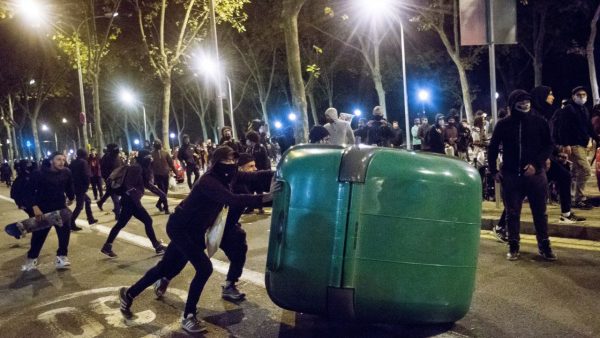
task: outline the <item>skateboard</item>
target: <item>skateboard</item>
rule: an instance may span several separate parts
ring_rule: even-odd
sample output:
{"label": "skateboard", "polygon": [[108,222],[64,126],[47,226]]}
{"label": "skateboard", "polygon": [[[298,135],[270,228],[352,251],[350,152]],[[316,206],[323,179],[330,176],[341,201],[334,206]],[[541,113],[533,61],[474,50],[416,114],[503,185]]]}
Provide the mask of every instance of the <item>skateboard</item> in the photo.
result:
{"label": "skateboard", "polygon": [[8,224],[5,228],[6,233],[18,239],[25,237],[27,233],[45,229],[54,226],[63,226],[63,219],[69,219],[71,214],[70,209],[66,208],[59,210],[44,214],[42,220],[38,222],[34,217],[14,223]]}

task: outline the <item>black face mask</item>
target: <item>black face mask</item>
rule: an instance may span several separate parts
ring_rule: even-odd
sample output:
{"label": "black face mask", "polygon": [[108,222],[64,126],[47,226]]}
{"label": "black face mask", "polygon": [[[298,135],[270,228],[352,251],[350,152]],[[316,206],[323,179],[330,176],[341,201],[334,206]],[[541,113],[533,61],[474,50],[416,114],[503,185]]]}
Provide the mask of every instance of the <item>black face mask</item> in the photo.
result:
{"label": "black face mask", "polygon": [[233,179],[238,170],[238,168],[237,164],[226,164],[218,162],[214,167],[214,171],[221,179],[227,183],[230,183]]}
{"label": "black face mask", "polygon": [[377,121],[381,121],[383,118],[383,116],[379,115],[374,115],[374,120]]}

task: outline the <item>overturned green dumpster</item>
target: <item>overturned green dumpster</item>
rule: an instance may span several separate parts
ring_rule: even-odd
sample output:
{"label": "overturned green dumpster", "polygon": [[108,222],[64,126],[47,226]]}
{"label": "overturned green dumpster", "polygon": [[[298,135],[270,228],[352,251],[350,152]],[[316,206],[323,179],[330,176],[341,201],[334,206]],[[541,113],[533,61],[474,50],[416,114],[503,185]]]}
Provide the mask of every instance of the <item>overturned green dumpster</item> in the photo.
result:
{"label": "overturned green dumpster", "polygon": [[468,311],[474,290],[481,215],[481,181],[478,173],[466,163],[446,157],[385,148],[354,146],[302,145],[289,149],[278,166],[276,179],[281,182],[281,189],[275,193],[266,270],[266,285],[269,296],[280,307],[298,312],[365,321],[399,323],[436,323],[453,322],[463,317]]}

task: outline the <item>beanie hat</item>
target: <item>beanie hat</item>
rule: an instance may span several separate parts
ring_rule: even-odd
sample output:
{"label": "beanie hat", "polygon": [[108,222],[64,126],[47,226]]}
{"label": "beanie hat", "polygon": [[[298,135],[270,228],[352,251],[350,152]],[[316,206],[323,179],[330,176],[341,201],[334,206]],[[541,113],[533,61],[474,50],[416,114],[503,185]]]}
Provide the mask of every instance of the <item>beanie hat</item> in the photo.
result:
{"label": "beanie hat", "polygon": [[571,92],[572,95],[575,95],[577,92],[582,91],[586,92],[587,94],[587,92],[584,86],[578,86],[574,88],[573,88]]}
{"label": "beanie hat", "polygon": [[254,157],[250,154],[246,153],[241,153],[240,155],[239,153],[238,166],[240,166],[240,167],[248,163],[255,161]]}
{"label": "beanie hat", "polygon": [[239,158],[240,155],[236,152],[230,147],[226,146],[220,146],[213,152],[212,159],[212,163],[213,165],[220,162],[225,159],[231,154],[233,154],[235,158]]}
{"label": "beanie hat", "polygon": [[383,111],[382,107],[379,106],[375,106],[373,110],[373,115],[379,116],[383,116]]}
{"label": "beanie hat", "polygon": [[250,141],[255,143],[259,143],[260,139],[260,135],[255,131],[249,131],[246,135],[246,139]]}
{"label": "beanie hat", "polygon": [[514,107],[516,103],[524,100],[530,100],[530,102],[532,98],[530,94],[524,90],[518,89],[511,92],[508,99],[508,104],[511,111],[512,112],[514,111]]}
{"label": "beanie hat", "polygon": [[107,153],[117,153],[119,152],[119,148],[117,144],[111,143],[106,146],[107,149]]}

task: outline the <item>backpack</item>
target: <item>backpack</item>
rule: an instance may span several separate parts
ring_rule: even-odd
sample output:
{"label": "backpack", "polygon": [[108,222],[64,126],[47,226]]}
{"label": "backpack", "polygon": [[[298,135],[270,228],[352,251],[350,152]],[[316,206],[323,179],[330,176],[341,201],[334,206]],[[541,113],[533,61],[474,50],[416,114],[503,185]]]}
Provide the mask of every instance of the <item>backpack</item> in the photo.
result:
{"label": "backpack", "polygon": [[129,166],[127,165],[123,165],[113,170],[109,176],[107,180],[107,184],[110,188],[114,192],[119,195],[124,192],[124,184],[127,173]]}

